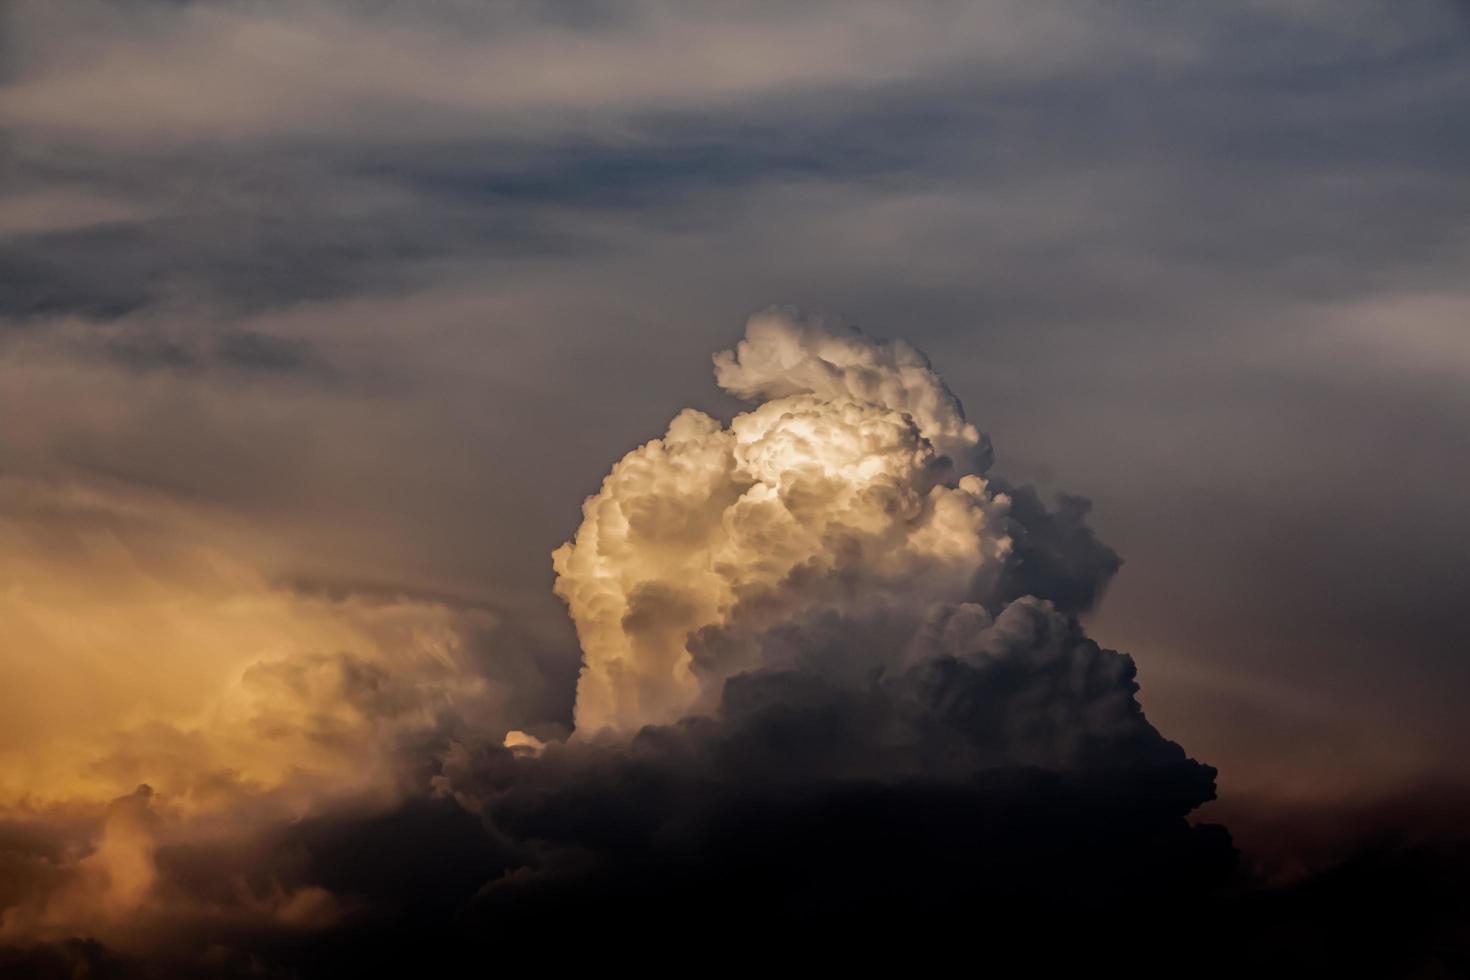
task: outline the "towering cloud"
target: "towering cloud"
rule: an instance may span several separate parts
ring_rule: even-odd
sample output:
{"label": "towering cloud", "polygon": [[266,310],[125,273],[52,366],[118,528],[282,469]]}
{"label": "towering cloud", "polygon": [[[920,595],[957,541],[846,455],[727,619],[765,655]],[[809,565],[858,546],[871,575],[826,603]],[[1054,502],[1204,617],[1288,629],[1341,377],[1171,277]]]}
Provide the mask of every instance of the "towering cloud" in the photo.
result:
{"label": "towering cloud", "polygon": [[[664,435],[625,455],[586,504],[577,534],[555,552],[556,591],[566,600],[584,648],[572,738],[544,740],[512,731],[502,744],[458,740],[441,759],[434,790],[480,818],[494,847],[483,858],[484,877],[457,909],[457,926],[430,930],[420,943],[436,969],[577,938],[580,949],[605,950],[650,935],[658,956],[797,947],[841,960],[868,946],[843,937],[975,936],[992,962],[1060,969],[1060,959],[1114,960],[1120,937],[1147,920],[1162,938],[1127,957],[1132,966],[1199,948],[1201,920],[1183,915],[1236,875],[1235,852],[1221,828],[1191,826],[1186,815],[1214,794],[1214,773],[1152,728],[1139,707],[1133,660],[1090,641],[1075,615],[1096,600],[1119,561],[1086,527],[1086,501],[1066,497],[1051,511],[1034,491],[988,478],[989,445],[918,350],[789,309],[756,315],[739,345],[715,357],[716,376],[725,390],[759,403],[726,424],[693,409],[678,414]],[[398,950],[362,926],[343,945],[358,962],[380,966]]]}
{"label": "towering cloud", "polygon": [[[554,554],[558,593],[566,599],[584,648],[573,739],[542,745],[513,732],[505,748],[456,746],[435,785],[476,813],[509,848],[510,871],[480,892],[480,923],[494,936],[548,927],[547,909],[584,909],[591,896],[635,898],[684,926],[756,905],[804,921],[874,917],[893,924],[939,902],[946,917],[1042,894],[1068,894],[1091,909],[1104,896],[1156,900],[1227,876],[1234,856],[1226,835],[1187,824],[1185,815],[1214,794],[1214,773],[1157,732],[1142,715],[1132,659],[1088,640],[1074,614],[1094,602],[1119,561],[1085,526],[1086,501],[1068,497],[1052,512],[1029,487],[1007,492],[985,476],[989,446],[918,350],[791,310],[771,310],[752,318],[741,343],[715,357],[716,377],[729,392],[761,402],[726,425],[693,409],[676,416],[665,435],[627,454],[586,502],[580,530]],[[598,924],[628,924],[611,911]]]}
{"label": "towering cloud", "polygon": [[[1054,515],[1026,488],[1019,503],[984,478],[991,448],[924,356],[904,341],[877,341],[854,328],[787,309],[757,314],[737,347],[714,356],[716,377],[723,389],[761,404],[725,426],[695,409],[680,413],[663,436],[627,454],[585,505],[582,527],[554,556],[558,592],[568,603],[586,654],[575,705],[578,732],[629,731],[713,708],[727,679],[755,669],[806,666],[835,677],[910,666],[939,652],[956,657],[1019,629],[1018,623],[1060,619],[1051,591],[1064,614],[1087,603],[1118,564],[1085,528],[1076,498]],[[839,625],[853,634],[836,649],[807,635],[820,624],[827,635]],[[1034,596],[1003,615],[1005,628],[992,623],[1005,601]]]}
{"label": "towering cloud", "polygon": [[625,456],[586,505],[577,537],[554,553],[558,593],[568,601],[586,656],[575,705],[578,731],[634,730],[645,724],[672,721],[694,708],[708,709],[728,676],[768,663],[772,648],[758,639],[768,628],[817,614],[921,616],[932,602],[959,602],[989,594],[1011,547],[1005,520],[1007,499],[991,494],[982,476],[988,445],[921,354],[905,343],[879,343],[850,328],[834,327],[787,310],[755,316],[738,348],[715,356],[716,375],[723,388],[747,399],[769,399],[725,426],[699,411],[687,410],[674,419],[665,435]]}

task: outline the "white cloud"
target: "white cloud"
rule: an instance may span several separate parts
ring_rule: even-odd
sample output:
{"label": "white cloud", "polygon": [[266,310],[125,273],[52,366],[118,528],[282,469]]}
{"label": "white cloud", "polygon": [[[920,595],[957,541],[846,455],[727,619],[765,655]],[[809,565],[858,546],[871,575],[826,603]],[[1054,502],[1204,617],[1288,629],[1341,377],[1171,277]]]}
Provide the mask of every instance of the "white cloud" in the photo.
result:
{"label": "white cloud", "polygon": [[858,611],[888,605],[917,620],[932,603],[966,601],[987,573],[993,582],[1011,545],[1005,529],[1006,497],[992,495],[980,474],[984,440],[919,353],[905,343],[882,343],[836,324],[805,320],[787,310],[752,317],[741,345],[716,357],[717,378],[736,395],[771,398],[726,426],[690,408],[674,419],[665,435],[627,454],[584,506],[582,527],[554,556],[558,593],[567,600],[585,652],[575,711],[578,731],[620,730],[673,721],[691,710],[709,707],[729,675],[762,665],[767,652],[756,634],[774,624],[828,611]]}

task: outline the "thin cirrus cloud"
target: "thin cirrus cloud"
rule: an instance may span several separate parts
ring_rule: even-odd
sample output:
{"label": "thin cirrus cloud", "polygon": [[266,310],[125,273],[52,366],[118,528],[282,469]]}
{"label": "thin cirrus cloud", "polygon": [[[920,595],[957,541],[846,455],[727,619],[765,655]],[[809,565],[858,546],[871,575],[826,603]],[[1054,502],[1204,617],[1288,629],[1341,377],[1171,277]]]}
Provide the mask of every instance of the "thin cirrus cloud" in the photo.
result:
{"label": "thin cirrus cloud", "polygon": [[1007,77],[1025,77],[1083,65],[1099,56],[1167,59],[1170,45],[1137,43],[1117,17],[1055,3],[910,8],[868,3],[831,8],[746,7],[709,11],[655,3],[593,8],[436,3],[401,12],[344,2],[266,8],[232,4],[115,6],[77,2],[58,5],[31,4],[12,13],[13,44],[25,51],[19,75],[0,94],[0,117],[11,123],[126,141],[197,136],[247,139],[273,136],[305,138],[339,128],[365,134],[390,119],[420,137],[423,112],[453,127],[469,120],[496,121],[527,133],[598,124],[601,117],[739,103],[795,92],[878,87],[949,67],[968,66]]}

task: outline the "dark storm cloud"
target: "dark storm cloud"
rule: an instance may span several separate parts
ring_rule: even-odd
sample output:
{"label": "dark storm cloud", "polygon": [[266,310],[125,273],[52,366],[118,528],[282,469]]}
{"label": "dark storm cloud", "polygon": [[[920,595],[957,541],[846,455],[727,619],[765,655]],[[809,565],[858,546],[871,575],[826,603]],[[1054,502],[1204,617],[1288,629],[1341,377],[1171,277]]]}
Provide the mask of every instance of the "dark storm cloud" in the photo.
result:
{"label": "dark storm cloud", "polygon": [[1085,521],[1092,505],[1086,498],[1064,493],[1058,496],[1054,512],[1048,509],[1033,486],[1010,488],[1001,485],[1012,501],[1011,512],[1014,517],[1015,555],[1000,586],[1001,601],[1006,602],[1028,595],[1047,596],[1064,612],[1087,612],[1097,603],[1108,583],[1123,563],[1119,555],[1099,540]]}
{"label": "dark storm cloud", "polygon": [[[84,962],[100,977],[339,976],[344,970],[380,973],[469,970],[552,955],[560,962],[599,962],[640,936],[640,958],[658,964],[730,943],[726,958],[821,958],[826,964],[952,962],[953,948],[937,953],[910,940],[949,929],[985,951],[988,961],[1021,969],[1120,968],[1144,975],[1236,976],[1241,971],[1362,970],[1393,977],[1456,975],[1465,966],[1463,879],[1469,868],[1461,831],[1404,842],[1375,837],[1372,819],[1356,827],[1369,835],[1286,883],[1267,887],[1231,868],[1229,842],[1218,829],[1141,818],[1148,806],[1119,793],[1126,783],[1090,784],[1035,770],[998,770],[967,784],[818,784],[784,792],[765,787],[734,797],[676,772],[685,768],[646,743],[627,757],[609,755],[581,770],[592,779],[578,795],[527,779],[508,779],[514,760],[481,756],[473,766],[502,795],[510,826],[546,836],[508,840],[450,801],[414,802],[391,814],[341,814],[281,828],[247,849],[169,848],[158,857],[171,882],[201,901],[220,897],[222,868],[249,876],[318,882],[351,899],[353,914],[329,928],[301,930],[213,924],[147,964],[87,939],[0,949],[0,964],[25,975],[69,977]],[[1311,834],[1324,822],[1351,835],[1355,814],[1322,810],[1300,828]],[[552,869],[544,864],[575,840],[591,846]]]}
{"label": "dark storm cloud", "polygon": [[[203,919],[146,968],[149,976],[334,976],[346,971],[462,970],[549,954],[575,962],[604,957],[636,936],[650,938],[640,955],[656,963],[738,940],[733,956],[821,956],[833,964],[901,955],[882,939],[960,929],[992,962],[1036,969],[1125,967],[1149,975],[1237,975],[1236,970],[1369,969],[1386,977],[1463,967],[1463,838],[1440,830],[1415,841],[1383,841],[1381,816],[1323,811],[1286,817],[1308,835],[1326,823],[1345,839],[1318,864],[1270,888],[1241,869],[1221,827],[1189,826],[1181,817],[1209,788],[1209,774],[1139,721],[1131,736],[1099,745],[1099,761],[1072,771],[1001,764],[965,778],[873,778],[873,738],[884,738],[881,716],[897,710],[931,737],[974,739],[1005,756],[992,709],[1025,701],[1015,683],[1036,669],[1023,668],[996,662],[986,676],[953,676],[958,663],[936,664],[945,681],[898,676],[867,690],[838,688],[822,675],[793,673],[754,674],[730,685],[717,718],[642,731],[630,744],[556,745],[537,758],[490,745],[450,751],[439,789],[460,799],[412,802],[388,814],[346,812],[279,827],[246,846],[182,845],[160,849],[157,862],[171,892],[201,905],[237,901],[242,880],[259,892],[313,884],[338,897],[345,915],[317,929]],[[140,962],[76,941],[4,953],[29,968],[78,960],[143,972]],[[57,849],[34,835],[11,849]],[[1094,649],[1082,657],[1106,663],[1119,656]]]}

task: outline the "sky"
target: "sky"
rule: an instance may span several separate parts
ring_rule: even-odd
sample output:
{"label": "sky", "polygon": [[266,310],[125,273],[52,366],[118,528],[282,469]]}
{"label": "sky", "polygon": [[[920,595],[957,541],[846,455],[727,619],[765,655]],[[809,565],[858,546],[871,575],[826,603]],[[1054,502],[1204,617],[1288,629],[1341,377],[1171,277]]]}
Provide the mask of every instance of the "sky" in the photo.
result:
{"label": "sky", "polygon": [[[976,604],[989,657],[1022,625],[1012,554],[1061,564],[1030,586],[1088,664],[1131,654],[1152,760],[1155,736],[1215,770],[1213,794],[1196,793],[1193,769],[1169,762],[1196,828],[1213,819],[1290,865],[1284,816],[1347,812],[1434,823],[1424,798],[1465,799],[1470,668],[1458,599],[1470,594],[1470,276],[1470,138],[1462,112],[1470,71],[1470,8],[1454,0],[1175,0],[726,4],[321,0],[14,0],[0,7],[0,805],[0,941],[63,943],[90,936],[131,956],[243,947],[218,932],[331,931],[380,895],[287,862],[244,890],[202,884],[230,846],[279,859],[282,833],[339,841],[337,814],[409,814],[474,850],[481,821],[508,839],[548,840],[541,825],[485,787],[604,786],[632,762],[587,733],[677,730],[688,711],[719,720],[647,763],[682,787],[687,754],[735,752],[741,704],[789,703],[731,678],[794,667],[838,684],[820,649],[889,634],[861,617],[882,606],[907,630],[925,603]],[[729,468],[753,475],[797,435],[832,473],[793,514],[870,532],[853,567],[828,542],[772,572],[790,538],[742,529]],[[887,519],[835,494],[846,481],[895,493],[966,545],[892,544]],[[820,758],[812,773],[940,779],[933,763]],[[808,399],[814,435],[759,420],[787,398]],[[832,460],[850,436],[887,467]],[[910,462],[927,447],[952,460],[947,476]],[[1010,746],[1007,761],[1052,766],[1053,755]],[[646,655],[657,683],[612,668]],[[829,416],[847,398],[873,417]],[[710,830],[700,855],[729,844]]]}

